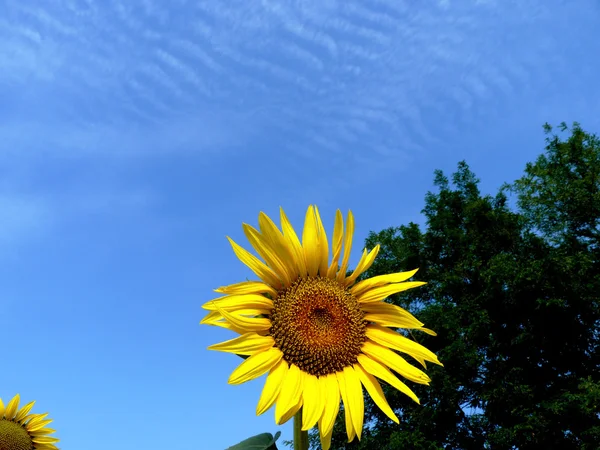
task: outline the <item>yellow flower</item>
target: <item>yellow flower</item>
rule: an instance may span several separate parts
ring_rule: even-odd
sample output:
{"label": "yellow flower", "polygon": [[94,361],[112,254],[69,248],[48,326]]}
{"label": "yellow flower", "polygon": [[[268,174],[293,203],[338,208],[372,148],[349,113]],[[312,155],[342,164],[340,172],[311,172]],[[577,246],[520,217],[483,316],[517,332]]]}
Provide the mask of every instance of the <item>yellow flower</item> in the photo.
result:
{"label": "yellow flower", "polygon": [[424,367],[426,361],[442,365],[433,353],[423,346],[395,332],[394,328],[415,329],[436,335],[406,310],[382,301],[390,295],[426,284],[422,282],[408,281],[418,270],[379,276],[357,282],[357,277],[371,266],[379,250],[379,245],[369,252],[365,249],[356,269],[347,277],[354,227],[353,214],[348,212],[345,231],[341,211],[336,213],[332,242],[329,244],[317,207],[308,206],[301,242],[281,209],[281,232],[268,216],[261,212],[259,216],[259,231],[244,223],[244,233],[264,262],[229,239],[235,253],[262,281],[247,281],[215,289],[224,295],[208,302],[202,307],[210,312],[200,323],[224,327],[241,335],[237,338],[210,346],[209,349],[250,356],[234,370],[229,379],[229,384],[240,384],[269,372],[256,411],[259,416],[275,404],[275,419],[277,424],[285,423],[302,408],[302,429],[307,430],[318,424],[323,450],[330,447],[333,425],[340,408],[340,400],[344,401],[345,423],[349,441],[361,437],[364,413],[363,386],[383,412],[398,424],[398,419],[387,402],[377,377],[419,402],[412,390],[392,373],[391,369],[410,381],[428,385],[431,379],[423,372],[410,364],[394,350],[408,354]]}
{"label": "yellow flower", "polygon": [[0,450],[58,450],[54,444],[60,439],[48,436],[56,431],[45,426],[53,421],[46,418],[49,414],[29,414],[36,401],[33,401],[24,406],[19,410],[20,397],[18,394],[5,406],[0,397]]}

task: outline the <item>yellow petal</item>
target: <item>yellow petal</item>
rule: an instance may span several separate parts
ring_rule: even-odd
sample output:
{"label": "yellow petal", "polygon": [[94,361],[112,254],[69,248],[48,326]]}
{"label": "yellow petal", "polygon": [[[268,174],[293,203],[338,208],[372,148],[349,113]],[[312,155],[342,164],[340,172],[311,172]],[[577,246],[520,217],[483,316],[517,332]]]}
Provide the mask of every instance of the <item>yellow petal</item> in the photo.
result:
{"label": "yellow petal", "polygon": [[339,208],[336,212],[336,214],[332,242],[332,260],[327,273],[327,278],[334,278],[338,269],[339,259],[341,255],[343,240],[343,217]]}
{"label": "yellow petal", "polygon": [[2,419],[4,415],[5,410],[5,406],[1,398],[0,399],[0,419]]}
{"label": "yellow petal", "polygon": [[245,334],[247,332],[244,330],[234,326],[227,322],[225,320],[221,314],[217,311],[214,311],[207,314],[200,322],[200,324],[207,325],[216,326],[231,330],[237,333],[241,334]]}
{"label": "yellow petal", "polygon": [[422,384],[428,384],[431,380],[424,372],[408,363],[405,359],[393,351],[367,339],[363,344],[361,351],[367,355],[392,369],[404,377],[414,382]]}
{"label": "yellow petal", "polygon": [[291,280],[297,279],[299,275],[293,252],[287,244],[285,237],[270,218],[262,212],[259,215],[259,224],[260,232],[269,243],[279,258],[283,263],[286,271]]}
{"label": "yellow petal", "polygon": [[23,419],[22,423],[26,423],[31,420],[41,415],[42,414],[38,414],[32,413],[30,414],[29,414]]}
{"label": "yellow petal", "polygon": [[[233,314],[238,316],[253,317],[269,314],[271,311],[267,310],[252,308],[245,308],[243,309],[238,309],[232,312],[227,311],[228,313]],[[221,312],[219,312],[224,310],[217,307],[217,310],[209,312],[200,322],[202,324],[213,325],[217,325],[217,322],[224,321],[225,319]],[[239,333],[244,334],[245,332]]]}
{"label": "yellow petal", "polygon": [[341,282],[346,279],[346,273],[348,269],[349,260],[352,246],[353,235],[354,231],[354,219],[351,211],[348,211],[346,223],[346,228],[344,236],[344,255],[342,261],[342,263],[337,275],[337,280]]}
{"label": "yellow petal", "polygon": [[56,430],[51,428],[46,427],[41,429],[30,433],[33,436],[39,436],[51,434],[56,432]]}
{"label": "yellow petal", "polygon": [[228,381],[231,384],[240,384],[258,377],[262,375],[268,371],[280,361],[283,355],[281,351],[277,348],[273,347],[265,351],[254,354],[243,361],[232,373]]}
{"label": "yellow petal", "polygon": [[305,374],[303,388],[303,403],[302,426],[302,430],[309,430],[315,425],[322,414],[325,404],[325,399],[321,392],[321,385],[317,377],[309,374]]}
{"label": "yellow petal", "polygon": [[356,434],[354,427],[354,422],[352,419],[352,414],[353,412],[350,403],[348,393],[348,389],[344,372],[337,372],[336,375],[343,403],[344,403],[344,409],[345,423],[348,440],[348,443],[352,441]]}
{"label": "yellow petal", "polygon": [[243,334],[247,331],[239,329],[225,321],[216,321],[212,323],[207,323],[208,325],[215,326],[230,330],[236,333],[241,334]]}
{"label": "yellow petal", "polygon": [[287,362],[282,359],[271,369],[269,374],[267,377],[261,396],[257,405],[256,414],[261,415],[270,408],[275,402],[279,394],[283,380],[287,374],[289,366]]}
{"label": "yellow petal", "polygon": [[319,377],[319,382],[321,385],[321,392],[323,393],[325,404],[322,416],[319,420],[319,428],[322,436],[324,435],[331,434],[340,406],[340,391],[338,382],[335,374],[329,374],[324,376]]}
{"label": "yellow petal", "polygon": [[20,396],[18,393],[17,395],[15,395],[11,401],[7,404],[5,412],[5,417],[10,420],[14,418],[19,406]]}
{"label": "yellow petal", "polygon": [[422,327],[417,330],[427,333],[426,334],[433,336],[437,336],[437,333],[435,331]]}
{"label": "yellow petal", "polygon": [[[41,436],[39,437],[35,437],[33,440],[34,443],[39,444],[52,444],[60,441],[59,440],[58,438],[57,438],[45,436]],[[40,446],[36,446],[37,449]]]}
{"label": "yellow petal", "polygon": [[41,444],[36,446],[36,450],[58,450],[58,448],[53,444]]}
{"label": "yellow petal", "polygon": [[314,208],[311,204],[306,211],[305,221],[302,238],[302,247],[303,247],[309,276],[314,277],[316,276],[320,265],[320,253],[319,246],[318,227],[315,216]]}
{"label": "yellow petal", "polygon": [[229,315],[230,318],[237,319],[232,322],[226,320],[224,316],[218,311],[211,312],[199,323],[213,326],[217,326],[223,328],[228,329],[242,335],[250,332],[263,333],[267,331],[265,321],[267,319],[254,316],[268,313],[268,311],[249,309],[244,310],[239,310]]}
{"label": "yellow petal", "polygon": [[301,371],[297,366],[292,364],[289,369],[287,374],[283,381],[280,394],[277,400],[275,411],[275,419],[277,424],[280,425],[283,423],[284,416],[297,406],[302,397],[302,389],[303,375]]}
{"label": "yellow petal", "polygon": [[399,328],[406,329],[422,329],[419,324],[407,318],[384,314],[367,313],[363,319],[368,322],[372,322],[378,324],[382,326]]}
{"label": "yellow petal", "polygon": [[425,369],[427,368],[426,361],[422,358],[417,356],[411,355],[409,355],[413,358]]}
{"label": "yellow petal", "polygon": [[202,307],[204,310],[215,311],[221,308],[229,312],[241,309],[260,309],[269,311],[273,309],[274,305],[272,300],[260,294],[247,294],[243,295],[231,295],[218,298],[206,302]]}
{"label": "yellow petal", "polygon": [[328,243],[327,235],[325,230],[317,207],[314,206],[318,233],[319,260],[319,272],[320,276],[324,277],[327,275],[328,267],[329,250]]}
{"label": "yellow petal", "polygon": [[200,324],[212,325],[213,323],[218,321],[220,320],[224,320],[221,314],[217,311],[215,311],[208,313],[200,322]]}
{"label": "yellow petal", "polygon": [[307,273],[307,268],[305,259],[305,255],[297,235],[284,212],[282,208],[280,208],[280,215],[282,231],[288,246],[292,251],[297,268],[299,277],[305,277]]}
{"label": "yellow petal", "polygon": [[303,398],[304,397],[300,396],[297,401],[295,405],[288,411],[284,414],[280,420],[279,424],[284,424],[297,414],[295,413],[297,413],[303,405]]}
{"label": "yellow petal", "polygon": [[351,417],[354,428],[358,438],[360,441],[363,426],[364,414],[364,399],[362,387],[359,378],[352,366],[345,366],[343,371],[346,383],[348,403],[347,408],[351,410]]}
{"label": "yellow petal", "polygon": [[322,450],[328,450],[330,449],[333,430],[333,426],[325,435],[320,429],[320,440],[322,448]]}
{"label": "yellow petal", "polygon": [[399,420],[389,405],[382,390],[381,386],[378,381],[359,364],[358,363],[353,366],[360,380],[375,403],[388,417],[396,423],[399,423]]}
{"label": "yellow petal", "polygon": [[261,261],[249,252],[234,242],[231,238],[227,237],[237,257],[258,276],[267,283],[276,289],[282,288],[283,284],[274,271]]}
{"label": "yellow petal", "polygon": [[414,276],[418,269],[410,271],[383,275],[373,277],[360,281],[351,287],[350,290],[353,295],[358,297],[364,292],[373,288],[392,283],[397,283],[402,282]]}
{"label": "yellow petal", "polygon": [[209,346],[208,349],[212,350],[232,353],[240,355],[251,355],[257,352],[264,351],[272,347],[275,342],[272,336],[262,336],[251,332],[242,335],[236,338]]}
{"label": "yellow petal", "polygon": [[54,420],[51,419],[43,420],[42,419],[48,415],[47,413],[33,419],[27,423],[26,427],[29,432],[34,432],[43,428]]}
{"label": "yellow petal", "polygon": [[382,345],[408,354],[417,359],[419,359],[432,362],[439,365],[442,365],[435,354],[422,345],[397,333],[390,329],[377,325],[368,325],[366,328],[366,336],[370,339]]}
{"label": "yellow petal", "polygon": [[246,332],[250,332],[265,331],[271,328],[271,320],[267,318],[246,317],[242,315],[230,313],[222,309],[217,310],[224,318],[228,322],[234,326]]}
{"label": "yellow petal", "polygon": [[356,268],[350,276],[346,280],[344,285],[348,286],[352,285],[356,280],[358,276],[370,268],[374,261],[380,249],[380,245],[378,244],[368,253],[364,252]]}
{"label": "yellow petal", "polygon": [[279,257],[275,251],[268,242],[258,231],[248,224],[243,224],[243,230],[248,240],[256,251],[284,284],[287,287],[290,283],[290,277],[285,264]]}
{"label": "yellow petal", "polygon": [[397,293],[413,288],[421,286],[427,284],[424,282],[406,282],[402,283],[397,283],[379,287],[373,288],[365,292],[361,295],[356,298],[361,303],[377,302],[382,300],[393,294]]}
{"label": "yellow petal", "polygon": [[242,282],[226,286],[219,287],[215,292],[232,295],[259,294],[265,293],[270,295],[275,298],[278,292],[270,286],[263,282],[255,281],[245,281]]}
{"label": "yellow petal", "polygon": [[34,405],[36,401],[32,401],[20,409],[15,418],[16,422],[21,422],[27,415]]}
{"label": "yellow petal", "polygon": [[359,364],[363,367],[365,371],[377,377],[386,382],[415,401],[416,403],[421,404],[418,398],[408,386],[397,378],[387,367],[364,354],[359,354],[357,357]]}
{"label": "yellow petal", "polygon": [[410,329],[417,328],[421,328],[424,324],[414,317],[411,313],[400,307],[392,304],[380,302],[368,303],[359,305],[366,314],[364,320],[378,323],[379,325]]}

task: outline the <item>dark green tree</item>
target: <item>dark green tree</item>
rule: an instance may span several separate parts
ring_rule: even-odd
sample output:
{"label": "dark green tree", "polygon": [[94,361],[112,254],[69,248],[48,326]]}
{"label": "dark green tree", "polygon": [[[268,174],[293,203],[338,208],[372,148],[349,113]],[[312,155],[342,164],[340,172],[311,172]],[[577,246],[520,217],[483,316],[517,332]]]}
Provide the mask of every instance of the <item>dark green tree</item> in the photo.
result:
{"label": "dark green tree", "polygon": [[[462,161],[450,182],[440,170],[435,172],[436,193],[427,193],[424,211],[427,220],[424,232],[414,223],[369,234],[366,244],[370,248],[379,242],[382,251],[365,277],[419,268],[418,279],[429,283],[388,300],[418,314],[419,319],[439,334],[435,337],[420,334],[413,337],[438,354],[445,367],[432,366],[427,370],[433,380],[430,386],[412,386],[421,400],[420,406],[393,389],[384,388],[389,402],[400,418],[400,425],[393,423],[367,398],[365,408],[366,429],[361,442],[346,443],[343,419],[338,417],[332,441],[332,449],[514,449],[600,449],[600,303],[600,260],[598,252],[600,209],[600,147],[597,137],[584,133],[576,123],[568,140],[552,135],[548,138],[546,152],[533,164],[528,164],[523,177],[511,185],[505,185],[495,197],[480,195],[477,178]],[[508,194],[516,194],[518,210],[508,208]]]}
{"label": "dark green tree", "polygon": [[[545,128],[548,135],[546,150],[533,164],[527,164],[524,175],[512,185],[503,187],[517,195],[518,211],[524,222],[523,244],[518,256],[519,268],[508,288],[512,299],[506,311],[518,319],[506,324],[507,335],[497,334],[491,349],[493,353],[506,355],[505,359],[495,358],[486,388],[482,395],[487,401],[486,415],[498,430],[490,436],[490,442],[502,448],[513,442],[519,448],[600,449],[600,403],[598,395],[600,387],[600,262],[598,245],[600,212],[600,142],[597,137],[583,131],[578,124],[574,124],[569,137],[563,141],[546,123]],[[563,122],[559,130],[568,131]]]}
{"label": "dark green tree", "polygon": [[[537,230],[548,242],[558,244],[574,240],[597,249],[600,237],[600,141],[597,136],[584,132],[578,123],[574,123],[569,139],[563,140],[557,135],[552,133],[552,127],[545,123],[544,128],[548,136],[546,140],[547,145],[545,153],[539,156],[535,163],[528,163],[523,177],[518,180],[509,188],[518,194],[518,203],[520,211],[528,220],[530,229]],[[558,128],[563,132],[568,130],[567,124],[563,123]]]}

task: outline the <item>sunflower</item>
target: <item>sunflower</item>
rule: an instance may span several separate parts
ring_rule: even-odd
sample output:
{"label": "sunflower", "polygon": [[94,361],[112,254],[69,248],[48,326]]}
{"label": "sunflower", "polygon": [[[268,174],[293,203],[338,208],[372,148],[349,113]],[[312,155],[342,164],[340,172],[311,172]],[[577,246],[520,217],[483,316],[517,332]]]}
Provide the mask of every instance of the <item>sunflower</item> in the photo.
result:
{"label": "sunflower", "polygon": [[49,414],[29,414],[36,401],[33,401],[24,406],[19,410],[20,397],[18,393],[5,407],[0,397],[0,450],[58,450],[54,444],[60,439],[48,436],[56,431],[45,426],[53,421],[46,418]]}
{"label": "sunflower", "polygon": [[232,372],[229,384],[240,384],[268,373],[256,410],[258,416],[275,405],[275,419],[277,424],[285,423],[302,409],[302,430],[307,430],[318,424],[323,449],[329,449],[334,422],[343,400],[348,441],[361,437],[364,413],[363,387],[386,415],[398,424],[398,419],[387,402],[377,377],[420,403],[414,392],[390,370],[415,383],[429,384],[430,379],[424,372],[410,364],[397,351],[405,353],[425,367],[426,361],[441,365],[436,355],[420,344],[393,330],[399,328],[434,333],[407,311],[383,300],[390,295],[426,284],[418,281],[408,281],[417,270],[373,277],[357,282],[359,275],[370,268],[379,250],[379,244],[369,252],[365,249],[355,271],[347,275],[354,228],[353,213],[348,212],[345,229],[341,212],[337,210],[329,256],[329,243],[317,207],[310,205],[307,211],[301,241],[281,208],[281,231],[265,213],[259,213],[259,230],[243,223],[243,230],[248,240],[264,262],[228,238],[236,256],[263,281],[247,281],[219,288],[215,291],[224,295],[202,305],[209,312],[201,323],[223,327],[238,333],[238,337],[207,348],[248,357]]}

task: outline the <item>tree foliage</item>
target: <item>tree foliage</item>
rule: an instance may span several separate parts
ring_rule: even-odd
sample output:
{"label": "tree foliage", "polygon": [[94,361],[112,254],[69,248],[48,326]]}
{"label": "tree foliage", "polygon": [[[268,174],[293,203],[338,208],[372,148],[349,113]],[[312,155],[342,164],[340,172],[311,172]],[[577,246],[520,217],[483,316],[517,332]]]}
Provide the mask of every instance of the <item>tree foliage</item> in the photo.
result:
{"label": "tree foliage", "polygon": [[[527,164],[524,175],[512,184],[503,186],[496,196],[482,195],[478,188],[479,181],[464,161],[449,180],[441,171],[434,172],[437,191],[427,193],[423,212],[427,220],[425,230],[413,223],[369,234],[365,246],[381,245],[381,252],[365,277],[420,268],[417,279],[429,282],[426,286],[390,297],[389,301],[416,313],[419,319],[438,333],[437,338],[422,334],[412,336],[437,354],[445,367],[432,366],[427,369],[432,381],[430,386],[411,386],[421,400],[421,406],[384,384],[387,399],[401,421],[393,424],[366,396],[363,440],[347,443],[342,417],[337,419],[331,447],[335,449],[426,450],[449,449],[600,449],[600,228],[600,141],[575,124],[571,130],[561,123],[561,132],[572,132],[566,140],[553,133],[549,124],[546,151],[533,163]],[[516,210],[509,208],[509,195],[516,196]],[[314,433],[311,448],[319,448]]]}

